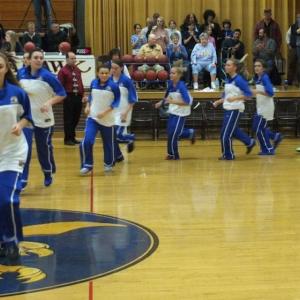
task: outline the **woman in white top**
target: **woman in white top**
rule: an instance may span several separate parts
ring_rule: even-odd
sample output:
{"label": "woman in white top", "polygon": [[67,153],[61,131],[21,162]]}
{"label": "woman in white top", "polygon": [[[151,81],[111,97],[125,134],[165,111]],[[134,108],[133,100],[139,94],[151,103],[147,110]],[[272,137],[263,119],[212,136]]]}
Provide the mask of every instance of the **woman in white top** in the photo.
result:
{"label": "woman in white top", "polygon": [[155,35],[156,43],[160,45],[164,53],[166,52],[166,48],[169,43],[169,36],[168,32],[165,28],[165,24],[164,19],[163,17],[159,17],[157,20],[157,25],[152,28],[151,33]]}
{"label": "woman in white top", "polygon": [[225,84],[225,89],[221,99],[215,101],[213,105],[216,107],[220,104],[223,104],[224,112],[224,116],[220,140],[221,138],[222,156],[218,159],[223,160],[231,160],[235,159],[232,144],[232,138],[235,138],[244,143],[247,148],[246,154],[249,154],[255,145],[255,140],[251,138],[238,127],[241,114],[245,109],[245,100],[253,95],[246,80],[242,76],[238,74],[238,61],[234,59],[228,59],[225,66],[226,72],[229,76]]}
{"label": "woman in white top", "polygon": [[[273,86],[267,73],[265,73],[266,64],[263,60],[257,59],[254,63],[255,78],[256,85],[256,89],[251,91],[256,95],[256,102],[257,112],[254,118],[253,123],[253,130],[255,131],[260,145],[261,151],[258,155],[275,155],[275,150],[282,139],[282,136],[279,132],[275,133],[270,130],[267,126],[268,121],[273,120],[274,114],[274,105],[273,94],[274,96]],[[274,141],[273,145],[271,144],[270,140]]]}
{"label": "woman in white top", "polygon": [[4,53],[0,52],[0,117],[1,121],[0,132],[0,257],[4,257],[10,260],[19,258],[19,254],[18,243],[23,239],[22,226],[19,205],[20,203],[19,196],[21,188],[20,181],[27,155],[28,150],[28,146],[23,132],[23,128],[32,122],[29,99],[26,93],[20,87],[12,72],[9,59]]}

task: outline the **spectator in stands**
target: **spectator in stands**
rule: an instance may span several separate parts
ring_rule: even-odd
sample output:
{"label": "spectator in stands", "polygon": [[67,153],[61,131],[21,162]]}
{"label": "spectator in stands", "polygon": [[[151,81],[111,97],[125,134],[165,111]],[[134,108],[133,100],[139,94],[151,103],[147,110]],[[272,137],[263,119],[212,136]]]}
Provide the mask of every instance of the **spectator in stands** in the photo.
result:
{"label": "spectator in stands", "polygon": [[2,24],[0,22],[0,50],[2,47],[2,45],[5,41],[5,30]]}
{"label": "spectator in stands", "polygon": [[268,37],[276,41],[276,51],[280,51],[280,49],[282,42],[282,37],[279,25],[276,21],[272,19],[272,13],[271,9],[265,9],[264,12],[264,18],[256,24],[254,34],[254,39],[257,39],[259,34],[259,29],[264,29],[265,32]]}
{"label": "spectator in stands", "polygon": [[156,26],[153,26],[151,31],[152,32],[150,33],[155,35],[156,43],[160,45],[164,53],[166,52],[166,48],[169,43],[169,37],[168,32],[165,28],[165,25],[164,18],[160,16],[157,20]]}
{"label": "spectator in stands", "polygon": [[51,0],[33,0],[35,17],[36,24],[35,22],[37,32],[41,32],[42,28],[42,7],[43,9],[44,15],[46,19],[47,23],[47,29],[50,30],[52,23],[51,6],[52,8]]}
{"label": "spectator in stands", "polygon": [[211,85],[212,89],[216,89],[216,85],[215,83],[216,79],[216,75],[217,67],[216,69],[217,62],[217,58],[216,51],[212,44],[208,42],[208,37],[207,33],[202,33],[200,36],[200,42],[194,48],[191,55],[192,70],[193,76],[193,85],[194,89],[198,89],[198,76],[200,72],[205,69],[210,73],[211,81]]}
{"label": "spectator in stands", "polygon": [[12,52],[13,54],[23,52],[23,49],[21,44],[18,40],[18,36],[17,33],[11,30],[7,30],[5,36],[5,41],[2,46],[2,49],[9,52]]}
{"label": "spectator in stands", "polygon": [[170,43],[167,47],[167,55],[169,59],[171,66],[182,67],[186,70],[183,74],[184,77],[186,82],[189,83],[189,65],[188,54],[185,48],[182,44],[179,43],[179,37],[180,39],[179,33],[175,32],[171,34],[171,39],[172,43]]}
{"label": "spectator in stands", "polygon": [[188,55],[186,50],[184,46],[179,43],[179,39],[180,37],[178,33],[176,32],[175,32],[171,34],[171,39],[172,43],[170,43],[167,47],[167,55],[172,66],[174,62],[180,60],[184,61],[188,61]]}
{"label": "spectator in stands", "polygon": [[79,38],[77,34],[77,31],[74,25],[72,23],[71,26],[68,31],[68,41],[70,42],[71,46],[71,48],[72,52],[76,53],[76,51],[79,46],[80,42]]}
{"label": "spectator in stands", "polygon": [[260,29],[259,30],[258,37],[255,41],[253,47],[253,56],[254,60],[259,59],[263,60],[265,61],[267,66],[266,71],[269,75],[272,72],[275,66],[275,62],[276,44],[275,40],[268,37],[264,29],[262,28]]}
{"label": "spectator in stands", "polygon": [[[143,57],[145,58],[149,57],[153,57],[157,58],[161,55],[163,55],[163,52],[161,47],[156,41],[156,37],[154,34],[150,34],[149,36],[148,43],[142,46],[140,50],[138,55]],[[152,67],[146,64],[145,64],[137,68],[141,71],[145,72],[150,69],[150,68],[155,70],[157,72],[164,69],[165,68],[158,64],[156,64]]]}
{"label": "spectator in stands", "polygon": [[223,29],[222,27],[221,34],[221,42],[222,44],[224,40],[233,38],[233,31],[231,29],[231,21],[229,20],[224,20],[222,23]]}
{"label": "spectator in stands", "polygon": [[206,32],[208,35],[208,42],[213,44],[213,45],[216,50],[216,43],[215,39],[212,35],[212,27],[209,25],[208,25],[204,32]]}
{"label": "spectator in stands", "polygon": [[245,55],[245,47],[243,42],[241,41],[240,40],[241,34],[241,30],[239,29],[235,29],[233,33],[233,38],[231,39],[226,39],[223,41],[222,48],[222,56],[227,58],[232,57],[239,60],[240,59]]}
{"label": "spectator in stands", "polygon": [[194,23],[190,23],[188,26],[188,31],[186,31],[184,32],[182,37],[183,39],[183,43],[188,53],[189,59],[193,50],[195,45],[199,42],[199,36],[197,32],[195,30],[195,25]]}
{"label": "spectator in stands", "polygon": [[32,22],[28,22],[27,27],[28,31],[24,33],[21,39],[23,46],[28,42],[30,42],[34,43],[36,47],[41,48],[42,44],[42,41],[40,35],[35,30],[35,24]]}
{"label": "spectator in stands", "polygon": [[54,23],[51,25],[51,29],[49,33],[47,33],[46,38],[46,50],[50,52],[59,52],[59,45],[60,43],[68,40],[68,38],[66,32],[62,30],[60,30],[60,28],[59,24],[55,23]]}
{"label": "spectator in stands", "polygon": [[137,24],[134,24],[134,32],[135,32],[131,37],[132,54],[135,55],[137,55],[140,49],[143,45],[147,43],[147,39],[146,38],[141,32],[142,29],[140,24],[139,23],[135,23]]}
{"label": "spectator in stands", "polygon": [[194,30],[198,35],[198,37],[203,30],[201,30],[201,27],[199,23],[195,14],[191,13],[186,16],[184,21],[182,25],[180,27],[181,32],[182,36],[189,30],[189,24],[193,24],[194,26]]}
{"label": "spectator in stands", "polygon": [[202,31],[204,31],[207,26],[210,25],[212,29],[212,35],[215,39],[217,48],[219,50],[221,47],[220,38],[221,40],[221,29],[220,25],[216,22],[214,21],[216,16],[215,12],[213,10],[209,9],[208,9],[203,13],[204,23],[202,26]]}
{"label": "spectator in stands", "polygon": [[153,27],[156,26],[157,22],[157,20],[160,15],[159,13],[154,13],[152,17],[148,17],[146,20],[146,28],[145,26],[142,30],[142,33],[146,38],[148,41],[149,34],[150,34]]}
{"label": "spectator in stands", "polygon": [[173,20],[170,20],[168,24],[170,26],[167,29],[168,34],[169,38],[169,42],[172,43],[171,35],[174,33],[177,33],[179,36],[179,44],[182,44],[182,37],[181,32],[177,29],[177,25],[175,20],[171,19]]}
{"label": "spectator in stands", "polygon": [[287,77],[289,86],[290,85],[292,85],[295,77],[296,74],[297,76],[297,80],[299,85],[300,83],[300,14],[299,12],[296,16],[296,22],[292,25],[290,27],[287,33],[286,39],[288,46],[289,50],[288,61],[288,72]]}
{"label": "spectator in stands", "polygon": [[148,38],[148,36],[153,26],[153,21],[151,17],[147,17],[146,22],[146,26],[142,28],[141,33],[142,35],[146,37],[147,40]]}

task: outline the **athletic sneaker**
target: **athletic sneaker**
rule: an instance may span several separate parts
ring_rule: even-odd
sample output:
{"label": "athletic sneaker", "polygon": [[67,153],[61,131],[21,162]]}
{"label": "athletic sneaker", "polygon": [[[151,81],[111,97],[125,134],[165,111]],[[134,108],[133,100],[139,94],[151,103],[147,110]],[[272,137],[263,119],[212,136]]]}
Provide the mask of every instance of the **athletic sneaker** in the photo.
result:
{"label": "athletic sneaker", "polygon": [[13,242],[14,243],[10,243],[7,245],[5,244],[2,248],[1,246],[0,257],[4,257],[9,259],[10,260],[16,260],[18,259],[20,255],[19,253],[19,249],[17,245]]}
{"label": "athletic sneaker", "polygon": [[251,142],[249,146],[247,146],[246,154],[250,154],[252,150],[256,144],[256,141],[253,139],[251,139]]}
{"label": "athletic sneaker", "polygon": [[1,244],[0,249],[0,257],[5,257],[5,249]]}
{"label": "athletic sneaker", "polygon": [[297,147],[296,150],[298,152],[300,152],[300,147]]}
{"label": "athletic sneaker", "polygon": [[273,151],[269,152],[259,152],[258,155],[263,156],[270,156],[275,155],[275,152]]}
{"label": "athletic sneaker", "polygon": [[127,152],[129,153],[133,152],[135,148],[135,144],[134,141],[130,141],[127,145]]}
{"label": "athletic sneaker", "polygon": [[194,90],[198,90],[199,88],[198,82],[194,82],[193,84],[193,88]]}
{"label": "athletic sneaker", "polygon": [[273,146],[274,150],[276,149],[281,142],[283,138],[282,134],[280,133],[276,133],[274,140]]}
{"label": "athletic sneaker", "polygon": [[92,168],[90,167],[84,167],[80,169],[80,173],[81,175],[85,175],[91,172]]}
{"label": "athletic sneaker", "polygon": [[27,181],[22,181],[21,184],[21,191],[24,191],[25,190],[27,185]]}
{"label": "athletic sneaker", "polygon": [[196,133],[195,129],[191,129],[193,130],[190,140],[190,141],[192,145],[195,144],[196,140]]}
{"label": "athletic sneaker", "polygon": [[117,164],[118,163],[124,161],[124,156],[123,155],[119,157],[116,159]]}
{"label": "athletic sneaker", "polygon": [[104,172],[107,173],[112,172],[113,169],[112,166],[104,166]]}
{"label": "athletic sneaker", "polygon": [[53,181],[53,179],[51,175],[49,174],[45,174],[44,177],[45,175],[44,182],[44,186],[47,187],[51,185]]}

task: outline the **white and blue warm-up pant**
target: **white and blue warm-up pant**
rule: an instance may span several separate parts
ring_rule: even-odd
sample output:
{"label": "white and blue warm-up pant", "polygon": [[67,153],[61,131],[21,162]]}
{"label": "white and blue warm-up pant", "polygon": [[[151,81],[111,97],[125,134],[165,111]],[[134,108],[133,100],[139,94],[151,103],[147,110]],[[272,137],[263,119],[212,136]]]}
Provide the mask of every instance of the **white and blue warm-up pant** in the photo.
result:
{"label": "white and blue warm-up pant", "polygon": [[254,117],[252,126],[253,128],[254,133],[255,132],[260,145],[262,155],[263,154],[274,154],[274,149],[270,142],[270,139],[275,138],[275,133],[272,132],[267,126],[267,121],[263,116],[259,115],[256,114]]}
{"label": "white and blue warm-up pant", "polygon": [[244,132],[238,127],[239,123],[240,116],[241,114],[239,110],[225,110],[224,113],[223,123],[221,131],[221,138],[220,136],[221,142],[222,154],[224,159],[231,160],[235,158],[235,157],[232,145],[232,138],[236,138],[242,142],[247,146],[251,146],[251,138]]}
{"label": "white and blue warm-up pant", "polygon": [[[182,136],[183,131],[186,117],[169,114],[169,116],[167,126],[168,143],[168,147],[167,151],[169,156],[170,156],[174,159],[179,159],[178,145],[178,141],[180,138],[184,138],[184,136]],[[187,135],[188,131],[188,129],[187,128],[184,134]]]}
{"label": "white and blue warm-up pant", "polygon": [[20,181],[21,173],[14,171],[2,171],[0,174],[0,244],[4,244],[13,243],[18,244],[19,241],[23,240],[22,225],[19,206],[20,205],[19,196],[21,188],[20,185]]}
{"label": "white and blue warm-up pant", "polygon": [[93,168],[93,148],[97,134],[99,130],[102,138],[104,154],[104,167],[113,167],[115,160],[115,149],[114,149],[116,141],[115,142],[114,130],[115,132],[114,126],[108,127],[102,125],[98,123],[94,120],[89,117],[86,121],[85,135],[80,145],[81,168]]}
{"label": "white and blue warm-up pant", "polygon": [[120,126],[116,125],[115,127],[116,131],[115,132],[117,141],[121,143],[129,143],[135,140],[135,134],[128,134],[127,131],[127,127],[123,126]]}
{"label": "white and blue warm-up pant", "polygon": [[45,176],[50,175],[50,176],[56,172],[56,167],[54,159],[52,140],[53,131],[55,130],[53,126],[45,128],[35,127],[33,129],[29,128],[24,128],[23,131],[27,141],[28,145],[28,153],[21,180],[23,183],[27,183],[29,174],[29,168],[31,159],[32,151],[32,146],[33,134],[34,134],[38,159],[41,166],[43,172]]}

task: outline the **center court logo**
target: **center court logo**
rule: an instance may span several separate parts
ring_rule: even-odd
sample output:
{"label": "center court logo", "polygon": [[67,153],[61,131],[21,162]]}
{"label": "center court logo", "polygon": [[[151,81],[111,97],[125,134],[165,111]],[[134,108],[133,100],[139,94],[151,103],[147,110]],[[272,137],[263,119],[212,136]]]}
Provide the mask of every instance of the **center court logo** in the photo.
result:
{"label": "center court logo", "polygon": [[108,275],[126,268],[135,264],[146,258],[154,252],[158,245],[158,238],[152,231],[138,224],[128,221],[109,216],[78,212],[52,210],[22,209],[22,216],[24,231],[24,240],[21,244],[21,256],[20,261],[13,265],[8,265],[0,260],[0,297],[43,290],[77,283]]}

